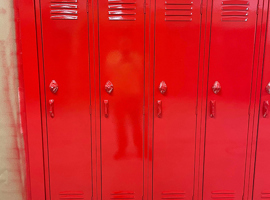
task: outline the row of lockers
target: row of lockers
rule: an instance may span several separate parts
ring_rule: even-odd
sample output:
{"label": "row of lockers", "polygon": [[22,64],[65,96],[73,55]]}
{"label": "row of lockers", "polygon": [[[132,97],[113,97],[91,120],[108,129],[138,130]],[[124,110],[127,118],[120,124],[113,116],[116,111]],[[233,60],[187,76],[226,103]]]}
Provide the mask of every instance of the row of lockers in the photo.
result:
{"label": "row of lockers", "polygon": [[[28,129],[38,131],[42,137],[38,141],[33,139],[34,135],[28,134],[29,164],[30,181],[35,182],[38,177],[38,160],[42,160],[45,194],[32,188],[32,198],[40,200],[44,198],[53,200],[60,199],[154,199],[219,200],[270,199],[270,123],[268,114],[270,95],[270,39],[268,14],[269,0],[158,0],[154,1],[132,0],[36,0],[34,4],[21,12],[34,12],[36,18],[26,19],[29,26],[31,20],[35,26],[36,36],[29,39],[22,34],[22,44],[36,42],[38,91],[37,95],[40,102],[40,116],[26,113]],[[26,107],[34,104],[34,93],[28,96],[27,88],[34,90],[31,73],[24,72],[25,96]],[[38,149],[42,149],[42,156],[35,160],[38,154]],[[36,127],[40,118],[41,129]]]}

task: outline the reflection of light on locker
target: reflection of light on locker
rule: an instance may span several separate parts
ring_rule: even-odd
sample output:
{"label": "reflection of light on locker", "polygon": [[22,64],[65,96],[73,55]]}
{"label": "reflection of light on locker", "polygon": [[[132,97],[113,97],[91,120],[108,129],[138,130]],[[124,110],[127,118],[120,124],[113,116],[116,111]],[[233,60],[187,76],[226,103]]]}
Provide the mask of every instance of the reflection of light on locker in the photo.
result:
{"label": "reflection of light on locker", "polygon": [[269,0],[194,0],[98,0],[35,0],[28,3],[24,0],[18,0],[19,9],[21,14],[20,22],[21,42],[24,57],[23,62],[26,112],[28,132],[29,179],[32,199],[44,200],[69,199],[117,199],[158,200],[166,199],[211,200],[223,199],[247,200],[270,199],[270,134],[269,116],[270,72],[268,9]]}

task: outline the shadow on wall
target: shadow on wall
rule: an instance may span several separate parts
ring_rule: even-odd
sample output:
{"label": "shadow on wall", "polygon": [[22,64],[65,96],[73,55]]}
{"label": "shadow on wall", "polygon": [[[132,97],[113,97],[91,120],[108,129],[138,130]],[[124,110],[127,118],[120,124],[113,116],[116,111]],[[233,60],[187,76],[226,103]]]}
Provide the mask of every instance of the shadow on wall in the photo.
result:
{"label": "shadow on wall", "polygon": [[17,65],[16,40],[13,3],[13,0],[0,0],[0,103],[0,176],[0,200],[26,200],[25,171],[25,155],[23,138],[23,134],[20,128],[20,116],[19,109],[18,88],[19,86]]}

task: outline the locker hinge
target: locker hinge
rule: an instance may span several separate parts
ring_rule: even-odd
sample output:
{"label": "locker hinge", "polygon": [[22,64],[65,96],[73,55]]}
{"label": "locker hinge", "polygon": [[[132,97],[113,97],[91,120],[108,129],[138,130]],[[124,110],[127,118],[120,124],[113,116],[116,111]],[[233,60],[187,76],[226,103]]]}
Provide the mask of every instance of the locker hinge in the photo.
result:
{"label": "locker hinge", "polygon": [[201,2],[200,9],[200,13],[202,16],[203,6]]}
{"label": "locker hinge", "polygon": [[144,200],[144,196],[142,196],[142,200]]}
{"label": "locker hinge", "polygon": [[87,0],[86,3],[86,10],[88,14],[89,11],[89,1]]}
{"label": "locker hinge", "polygon": [[145,106],[143,106],[143,117],[145,114]]}

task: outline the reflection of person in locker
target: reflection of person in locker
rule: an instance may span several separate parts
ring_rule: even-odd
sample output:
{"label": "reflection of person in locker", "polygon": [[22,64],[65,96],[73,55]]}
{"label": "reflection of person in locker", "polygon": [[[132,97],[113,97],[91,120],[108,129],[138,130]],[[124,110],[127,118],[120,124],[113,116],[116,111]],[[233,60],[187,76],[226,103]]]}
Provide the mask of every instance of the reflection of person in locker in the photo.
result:
{"label": "reflection of person in locker", "polygon": [[[143,101],[144,79],[143,74],[144,74],[143,51],[141,55],[138,52],[136,46],[130,39],[123,39],[119,45],[119,49],[110,52],[107,57],[106,62],[109,72],[109,73],[113,79],[111,81],[114,86],[112,101],[113,101],[114,109],[109,111],[113,114],[113,119],[116,126],[117,151],[115,152],[114,159],[120,159],[135,156],[142,159],[142,152],[143,112]],[[133,144],[130,142],[133,141]]]}

